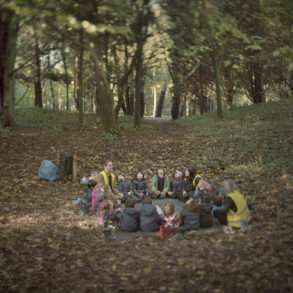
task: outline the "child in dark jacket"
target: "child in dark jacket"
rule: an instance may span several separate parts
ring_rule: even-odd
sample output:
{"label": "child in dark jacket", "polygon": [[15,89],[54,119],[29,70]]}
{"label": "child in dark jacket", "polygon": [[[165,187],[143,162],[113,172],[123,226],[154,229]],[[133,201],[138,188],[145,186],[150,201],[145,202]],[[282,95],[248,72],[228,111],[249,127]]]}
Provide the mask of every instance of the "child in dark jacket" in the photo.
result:
{"label": "child in dark jacket", "polygon": [[140,202],[141,201],[147,196],[148,196],[148,190],[147,183],[145,179],[144,175],[142,172],[138,172],[136,175],[136,177],[133,181],[132,185],[132,189],[133,197],[136,202]]}
{"label": "child in dark jacket", "polygon": [[212,226],[213,224],[213,217],[212,213],[213,205],[213,200],[215,196],[216,192],[214,186],[204,179],[200,179],[198,183],[194,193],[193,198],[195,200],[199,203],[200,207],[200,226],[203,228],[207,228]]}
{"label": "child in dark jacket", "polygon": [[78,198],[73,202],[77,205],[78,205],[81,211],[82,215],[88,214],[90,212],[92,203],[92,193],[94,189],[97,184],[97,182],[93,180],[89,180],[87,186],[87,187],[84,191],[83,196]]}
{"label": "child in dark jacket", "polygon": [[170,181],[170,189],[168,193],[168,196],[172,198],[182,198],[183,188],[183,174],[181,171],[177,170],[176,170],[174,178]]}
{"label": "child in dark jacket", "polygon": [[194,193],[195,187],[194,185],[195,171],[193,168],[186,168],[184,172],[183,183],[182,201],[186,201],[191,198]]}
{"label": "child in dark jacket", "polygon": [[156,208],[152,203],[152,202],[151,198],[146,198],[143,203],[140,210],[140,229],[144,232],[155,232],[159,230],[160,226],[162,220]]}
{"label": "child in dark jacket", "polygon": [[193,200],[191,199],[186,202],[180,215],[180,223],[179,232],[183,233],[188,231],[197,230],[200,226],[200,209],[198,204]]}
{"label": "child in dark jacket", "polygon": [[118,186],[119,196],[121,197],[122,201],[122,202],[126,202],[126,201],[129,197],[131,194],[131,183],[129,181],[125,180],[124,176],[120,175],[118,177]]}
{"label": "child in dark jacket", "polygon": [[120,230],[128,232],[134,232],[138,231],[139,227],[139,221],[140,215],[139,211],[135,208],[135,202],[132,198],[128,198],[125,204],[125,208],[121,211],[118,217],[119,217],[119,222],[118,227],[119,225]]}

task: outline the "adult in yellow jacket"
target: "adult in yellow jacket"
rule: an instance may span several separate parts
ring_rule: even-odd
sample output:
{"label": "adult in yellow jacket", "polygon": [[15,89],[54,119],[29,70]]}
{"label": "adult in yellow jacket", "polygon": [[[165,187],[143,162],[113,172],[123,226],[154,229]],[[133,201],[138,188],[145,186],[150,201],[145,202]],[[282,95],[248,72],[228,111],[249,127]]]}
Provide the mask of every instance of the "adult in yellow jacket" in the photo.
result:
{"label": "adult in yellow jacket", "polygon": [[100,184],[103,186],[104,191],[109,192],[114,194],[118,194],[117,187],[117,180],[116,176],[113,172],[113,162],[109,160],[104,164],[104,170],[92,178],[93,179],[94,179]]}
{"label": "adult in yellow jacket", "polygon": [[249,209],[247,203],[245,196],[240,192],[235,182],[231,178],[223,181],[223,188],[226,194],[223,208],[214,212],[214,216],[219,219],[220,223],[224,225],[224,233],[233,233],[233,228],[245,230],[251,221],[251,214]]}

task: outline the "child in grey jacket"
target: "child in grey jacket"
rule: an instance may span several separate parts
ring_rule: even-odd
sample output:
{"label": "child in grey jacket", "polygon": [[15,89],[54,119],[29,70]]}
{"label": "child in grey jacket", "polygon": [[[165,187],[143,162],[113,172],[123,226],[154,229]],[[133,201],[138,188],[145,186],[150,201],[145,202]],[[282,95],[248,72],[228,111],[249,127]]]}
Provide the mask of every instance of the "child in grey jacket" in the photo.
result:
{"label": "child in grey jacket", "polygon": [[159,231],[162,220],[156,208],[152,203],[152,202],[151,198],[146,198],[143,203],[140,210],[140,229],[144,232],[154,232]]}
{"label": "child in grey jacket", "polygon": [[148,196],[148,187],[143,173],[139,171],[136,175],[136,178],[133,180],[132,185],[132,189],[133,197],[136,202],[140,202],[141,201],[147,196]]}
{"label": "child in grey jacket", "polygon": [[200,229],[200,208],[198,204],[195,200],[191,199],[186,202],[180,215],[180,223],[179,232],[183,233],[188,231]]}
{"label": "child in grey jacket", "polygon": [[119,194],[122,199],[123,202],[127,202],[126,201],[129,197],[131,194],[131,188],[132,190],[131,183],[129,181],[125,180],[124,176],[120,175],[118,177],[118,188]]}
{"label": "child in grey jacket", "polygon": [[181,199],[182,197],[183,189],[184,185],[183,178],[183,174],[181,171],[177,170],[176,169],[175,175],[170,182],[170,189],[168,193],[168,196],[172,198],[176,198]]}
{"label": "child in grey jacket", "polygon": [[125,208],[120,212],[119,219],[119,225],[120,230],[128,232],[136,232],[139,228],[139,221],[140,215],[139,211],[135,208],[135,202],[132,198],[128,198],[125,204]]}

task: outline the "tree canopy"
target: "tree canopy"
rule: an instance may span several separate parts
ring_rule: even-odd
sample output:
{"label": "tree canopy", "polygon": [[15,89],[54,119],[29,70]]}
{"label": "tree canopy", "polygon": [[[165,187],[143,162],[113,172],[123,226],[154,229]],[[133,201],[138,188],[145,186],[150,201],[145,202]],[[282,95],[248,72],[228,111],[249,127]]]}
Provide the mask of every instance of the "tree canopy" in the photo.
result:
{"label": "tree canopy", "polygon": [[0,81],[1,79],[0,104],[2,113],[4,105],[8,105],[12,116],[16,106],[35,106],[70,111],[79,111],[82,125],[84,112],[96,112],[107,132],[117,131],[121,109],[124,115],[134,116],[134,127],[139,127],[141,117],[155,115],[157,106],[162,109],[164,115],[171,115],[174,120],[185,115],[202,114],[209,111],[217,111],[219,117],[223,116],[223,109],[231,109],[242,104],[259,103],[288,96],[293,89],[292,12],[292,2],[283,0],[233,1],[196,0],[192,1],[166,0],[136,0],[114,1],[98,0],[87,3],[83,1],[44,1],[12,0],[0,2],[1,12],[0,34],[1,44]]}

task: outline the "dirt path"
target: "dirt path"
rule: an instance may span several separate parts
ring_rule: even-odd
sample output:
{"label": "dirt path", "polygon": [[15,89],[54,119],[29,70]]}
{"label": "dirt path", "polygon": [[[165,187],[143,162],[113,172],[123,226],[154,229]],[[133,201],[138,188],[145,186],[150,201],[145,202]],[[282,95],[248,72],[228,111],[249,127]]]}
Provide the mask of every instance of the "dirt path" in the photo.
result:
{"label": "dirt path", "polygon": [[[148,121],[140,131],[126,129],[120,138],[103,136],[98,130],[69,130],[65,132],[49,130],[31,129],[17,129],[5,138],[1,138],[0,154],[0,292],[184,292],[204,291],[209,292],[288,292],[293,287],[291,246],[293,242],[289,221],[285,222],[277,215],[278,197],[281,187],[268,180],[268,174],[241,174],[240,184],[243,192],[257,194],[258,206],[258,218],[255,224],[255,229],[249,234],[224,235],[219,231],[212,234],[192,234],[189,239],[180,240],[173,238],[163,242],[153,237],[146,238],[142,237],[118,242],[109,242],[104,240],[100,231],[96,227],[94,217],[81,217],[71,202],[81,190],[79,184],[63,183],[49,183],[38,180],[36,173],[42,159],[57,160],[59,152],[77,153],[80,157],[82,174],[87,174],[92,170],[100,170],[105,160],[110,157],[114,162],[116,170],[132,178],[137,168],[143,166],[149,178],[158,167],[168,167],[168,172],[172,173],[174,169],[195,164],[199,166],[208,177],[216,180],[232,171],[225,164],[220,148],[214,149],[215,140],[204,133],[194,133],[193,129],[177,125],[171,122],[160,123]],[[258,195],[256,190],[262,190]]]}

